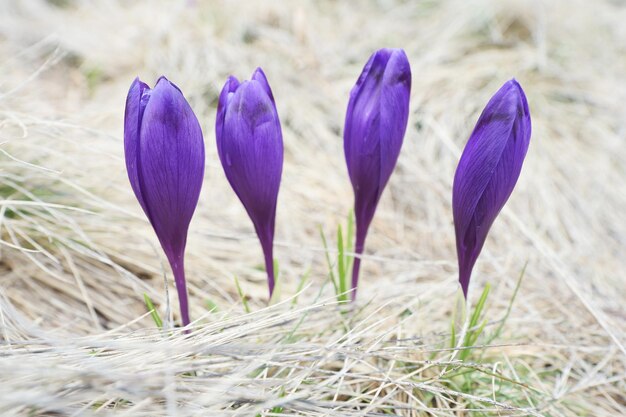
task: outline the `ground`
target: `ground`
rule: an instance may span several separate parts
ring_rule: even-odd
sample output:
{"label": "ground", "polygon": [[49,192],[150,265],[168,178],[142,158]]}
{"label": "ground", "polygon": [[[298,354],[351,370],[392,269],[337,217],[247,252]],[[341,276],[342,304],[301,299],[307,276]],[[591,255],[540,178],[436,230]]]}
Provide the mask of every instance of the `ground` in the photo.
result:
{"label": "ground", "polygon": [[[624,281],[626,230],[626,77],[626,7],[619,1],[460,0],[438,1],[197,1],[162,2],[0,1],[0,413],[4,416],[245,416],[268,415],[337,416],[626,416],[626,326]],[[186,261],[193,323],[190,334],[171,327],[179,320],[171,275],[156,239],[129,186],[123,157],[122,124],[126,92],[135,76],[152,85],[162,73],[180,86],[199,118],[205,136],[207,163],[202,195],[190,231]],[[351,210],[352,194],[343,157],[342,132],[348,94],[369,54],[381,47],[404,47],[413,71],[409,125],[400,157],[370,230],[357,303],[351,306],[337,305],[325,254],[336,260],[336,230]],[[531,146],[517,187],[491,231],[471,282],[468,307],[460,302],[451,208],[451,185],[458,158],[478,116],[491,94],[514,76],[527,92],[533,124]],[[261,252],[248,217],[226,181],[217,156],[214,131],[217,96],[228,74],[245,80],[260,65],[273,88],[283,127],[285,163],[278,205],[276,253],[280,268],[280,300],[269,306]],[[476,326],[461,316],[475,308],[486,285],[492,288]],[[167,325],[159,331],[144,304],[145,293]]]}

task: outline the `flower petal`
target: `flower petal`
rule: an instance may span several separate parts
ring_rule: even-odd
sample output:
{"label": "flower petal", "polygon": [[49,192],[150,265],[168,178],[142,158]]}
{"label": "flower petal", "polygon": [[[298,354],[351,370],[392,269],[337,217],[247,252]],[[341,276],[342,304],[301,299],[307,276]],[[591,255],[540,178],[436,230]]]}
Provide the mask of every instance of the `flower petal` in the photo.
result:
{"label": "flower petal", "polygon": [[368,184],[378,185],[378,178],[373,183],[366,179],[361,180],[362,176],[367,176],[371,169],[375,168],[377,176],[380,169],[380,161],[375,162],[376,166],[372,166],[373,161],[369,160],[366,156],[373,154],[379,159],[380,97],[381,83],[386,65],[390,55],[389,50],[383,49],[376,52],[370,57],[350,94],[344,131],[344,149],[349,175],[355,191],[362,188]]}
{"label": "flower petal", "polygon": [[409,63],[404,51],[397,49],[381,49],[371,56],[350,95],[344,132],[344,150],[349,174],[355,194],[355,214],[362,225],[368,226],[374,214],[378,202],[394,168],[398,158],[406,128],[408,118],[411,75]]}
{"label": "flower petal", "polygon": [[[355,253],[359,254],[363,252],[367,231],[375,213],[378,202],[397,162],[407,125],[411,83],[411,74],[408,60],[403,50],[395,49],[380,49],[370,57],[350,94],[344,131],[344,150],[348,171],[355,195],[354,209],[356,222]],[[360,258],[355,258],[353,266],[352,274],[353,300],[356,296],[360,263]]]}
{"label": "flower petal", "polygon": [[259,67],[254,73],[250,81],[238,82],[232,77],[227,81],[220,96],[216,126],[216,133],[218,153],[228,181],[246,209],[253,223],[264,253],[270,297],[274,289],[273,244],[277,198],[282,173],[283,157],[283,147],[281,127],[272,92],[264,73]]}
{"label": "flower petal", "polygon": [[[224,120],[228,104],[231,100],[240,84],[238,80],[234,76],[230,76],[227,80],[219,96],[217,113],[216,120],[216,134],[219,138],[223,129],[224,124]],[[218,153],[220,142],[218,138]]]}
{"label": "flower petal", "polygon": [[256,227],[271,230],[272,237],[277,198],[282,171],[283,153],[282,133],[277,112],[273,102],[262,83],[253,80],[243,82],[238,88],[227,105],[222,128],[216,127],[218,152],[227,178],[235,192],[242,202]]}
{"label": "flower petal", "polygon": [[393,50],[386,67],[382,83],[382,88],[380,100],[380,133],[386,136],[380,140],[381,162],[379,184],[379,194],[381,194],[389,179],[397,162],[406,130],[408,120],[411,83],[411,71],[407,56],[403,50]]}
{"label": "flower petal", "polygon": [[181,254],[185,247],[188,227],[197,204],[204,173],[204,147],[201,128],[191,108],[178,88],[166,79],[162,77],[153,90],[143,117],[140,134],[139,159],[139,180],[150,220],[168,257]]}
{"label": "flower petal", "polygon": [[143,210],[147,214],[146,206],[141,191],[138,178],[137,159],[139,142],[140,128],[145,108],[150,91],[148,85],[144,83],[137,77],[132,83],[127,96],[126,103],[124,121],[124,149],[127,171],[132,188]]}
{"label": "flower petal", "polygon": [[489,230],[495,219],[511,194],[520,174],[523,162],[528,149],[531,131],[531,124],[527,101],[521,86],[514,80],[510,80],[493,96],[483,111],[461,157],[455,176],[453,188],[453,210],[461,284],[466,295],[473,267],[483,246]]}
{"label": "flower petal", "polygon": [[272,91],[265,74],[262,69],[258,67],[253,74],[251,78],[251,80],[257,81],[262,87],[265,91],[266,93],[273,103],[275,103]]}

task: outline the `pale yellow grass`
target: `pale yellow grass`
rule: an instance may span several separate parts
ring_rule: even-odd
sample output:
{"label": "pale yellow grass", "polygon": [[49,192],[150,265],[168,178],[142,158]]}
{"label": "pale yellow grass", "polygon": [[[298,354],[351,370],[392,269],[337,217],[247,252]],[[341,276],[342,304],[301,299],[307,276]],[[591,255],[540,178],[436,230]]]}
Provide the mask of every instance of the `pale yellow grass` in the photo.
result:
{"label": "pale yellow grass", "polygon": [[[263,1],[97,2],[0,0],[0,415],[5,416],[254,416],[280,404],[283,415],[330,416],[469,416],[474,415],[615,416],[626,415],[626,295],[624,275],[626,268],[626,9],[623,2],[553,1]],[[127,89],[136,74],[151,85],[163,73],[182,88],[201,121],[207,148],[206,179],[189,237],[187,263],[192,317],[197,320],[190,335],[155,329],[143,303],[144,292],[154,300],[161,315],[176,323],[178,307],[169,273],[155,237],[127,183],[122,148],[123,106]],[[522,267],[529,262],[525,277],[502,336],[461,365],[457,349],[447,350],[451,317],[458,295],[450,201],[453,173],[461,150],[484,104],[501,84],[515,76],[527,92],[533,120],[531,146],[517,189],[493,228],[471,282],[470,301],[475,303],[484,285],[491,282],[487,332],[493,332],[504,315]],[[384,46],[405,48],[414,73],[410,117],[404,148],[370,231],[356,310],[342,315],[334,302],[318,228],[331,238],[351,207],[351,191],[343,161],[341,135],[348,93],[370,53]],[[215,151],[214,122],[217,94],[229,73],[246,79],[258,65],[263,67],[273,88],[284,130],[285,164],[277,218],[276,258],[280,261],[282,302],[268,309],[259,246],[246,214],[225,180]],[[449,383],[451,370],[477,369],[475,386],[465,391]],[[253,311],[246,315],[232,277],[238,276]],[[296,302],[293,298],[303,275],[309,280]],[[207,299],[218,305],[218,312],[208,312]]]}

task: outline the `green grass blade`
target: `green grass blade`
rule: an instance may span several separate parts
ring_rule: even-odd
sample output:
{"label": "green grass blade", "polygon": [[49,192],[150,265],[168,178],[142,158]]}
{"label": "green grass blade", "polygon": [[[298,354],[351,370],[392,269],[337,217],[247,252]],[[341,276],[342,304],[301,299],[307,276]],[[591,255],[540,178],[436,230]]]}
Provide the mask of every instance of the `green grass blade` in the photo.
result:
{"label": "green grass blade", "polygon": [[281,283],[279,277],[279,264],[277,260],[273,258],[273,264],[275,280],[275,284],[273,292],[269,301],[269,305],[272,305],[279,301],[281,297]]}
{"label": "green grass blade", "polygon": [[453,350],[456,346],[456,327],[455,318],[453,315],[453,318],[451,322],[451,335],[450,346]]}
{"label": "green grass blade", "polygon": [[218,312],[218,307],[216,303],[209,299],[208,299],[204,301],[207,308],[211,313]]}
{"label": "green grass blade", "polygon": [[145,293],[144,294],[144,301],[148,309],[153,320],[158,328],[162,329],[163,327],[163,323],[152,301],[149,296]]}
{"label": "green grass blade", "polygon": [[352,251],[353,247],[354,233],[354,215],[353,210],[351,210],[348,215],[347,224],[347,232],[346,237],[348,242],[347,243],[346,248],[350,251]]}
{"label": "green grass blade", "polygon": [[338,226],[337,233],[337,244],[338,254],[337,259],[339,288],[338,301],[342,302],[347,300],[347,295],[346,293],[347,289],[346,278],[345,257],[343,235],[341,226]]}
{"label": "green grass blade", "polygon": [[320,229],[320,234],[322,241],[324,249],[325,256],[328,266],[329,272],[329,276],[334,288],[336,294],[339,294],[339,289],[334,273],[334,268],[331,260],[329,254],[327,242],[325,235],[321,226],[320,225],[319,231]]}
{"label": "green grass blade", "polygon": [[[490,291],[490,284],[487,283],[471,316],[467,332],[464,339],[463,347],[471,348],[478,339],[484,328],[486,321],[485,321],[477,328],[480,319],[483,314],[488,296]],[[459,356],[460,360],[465,360],[469,355],[473,349],[464,349]]]}
{"label": "green grass blade", "polygon": [[521,286],[522,281],[525,275],[526,269],[528,265],[528,260],[524,265],[517,281],[516,286],[513,293],[506,311],[505,315],[500,323],[498,327],[493,334],[489,338],[487,343],[491,343],[494,340],[499,337],[510,314],[512,309],[513,304],[515,300],[519,290]]}
{"label": "green grass blade", "polygon": [[[355,231],[354,214],[352,209],[348,214],[347,225],[345,252],[354,252],[354,235]],[[351,276],[352,270],[352,265],[354,260],[354,256],[349,256],[347,260],[346,271],[347,276]]]}
{"label": "green grass blade", "polygon": [[296,293],[292,301],[292,305],[296,306],[299,295],[303,289],[307,281],[311,271],[311,268],[310,268],[306,270],[306,271],[302,276],[296,290]]}
{"label": "green grass blade", "polygon": [[235,276],[234,278],[236,286],[237,291],[242,301],[243,306],[246,313],[250,313],[251,311],[248,304],[247,299],[241,287],[237,277]]}
{"label": "green grass blade", "polygon": [[491,284],[487,283],[476,306],[471,318],[470,323],[470,328],[475,327],[478,323],[481,316],[483,312],[485,305],[490,289],[490,285]]}
{"label": "green grass blade", "polygon": [[280,272],[279,263],[277,259],[273,259],[273,266],[275,278],[275,282],[277,285],[279,278]]}
{"label": "green grass blade", "polygon": [[477,341],[479,337],[482,333],[486,325],[487,321],[485,318],[477,330],[473,331],[469,342],[469,346],[474,346]]}

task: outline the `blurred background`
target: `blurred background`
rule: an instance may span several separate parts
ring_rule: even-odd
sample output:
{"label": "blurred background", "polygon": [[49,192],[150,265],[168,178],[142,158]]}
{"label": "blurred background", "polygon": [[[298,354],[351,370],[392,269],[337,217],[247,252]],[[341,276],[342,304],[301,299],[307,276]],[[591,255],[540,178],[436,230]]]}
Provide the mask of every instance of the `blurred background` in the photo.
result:
{"label": "blurred background", "polygon": [[[163,315],[167,314],[163,274],[172,280],[155,236],[129,186],[123,158],[122,125],[126,92],[136,75],[152,86],[162,73],[181,88],[202,123],[207,152],[205,183],[189,234],[187,264],[192,317],[202,317],[211,303],[226,311],[242,311],[233,278],[238,277],[251,305],[261,309],[267,302],[261,250],[246,213],[226,181],[216,153],[214,127],[218,93],[229,74],[248,79],[256,67],[263,67],[274,92],[284,134],[285,163],[277,213],[276,248],[283,299],[294,294],[303,276],[308,276],[302,301],[332,295],[319,228],[333,244],[337,225],[344,223],[353,201],[343,155],[342,134],[348,95],[370,54],[380,47],[405,48],[413,70],[411,110],[403,149],[371,228],[358,292],[363,304],[404,303],[419,312],[412,333],[425,335],[446,330],[458,289],[450,190],[458,157],[485,103],[503,83],[514,76],[527,92],[533,124],[531,145],[517,188],[493,228],[475,270],[469,297],[474,302],[489,281],[495,312],[505,309],[524,264],[529,263],[512,315],[513,339],[569,346],[594,346],[593,357],[606,359],[622,387],[626,337],[624,276],[626,235],[626,5],[623,1],[541,0],[352,1],[144,1],[0,0],[0,301],[5,339],[25,337],[35,327],[73,335],[93,334],[124,325],[146,313],[142,294],[149,294]],[[561,364],[586,370],[594,360],[582,365],[564,352]],[[606,400],[607,411],[625,405],[624,395]],[[152,325],[149,316],[128,325],[134,330]],[[177,300],[172,311],[177,320]]]}

